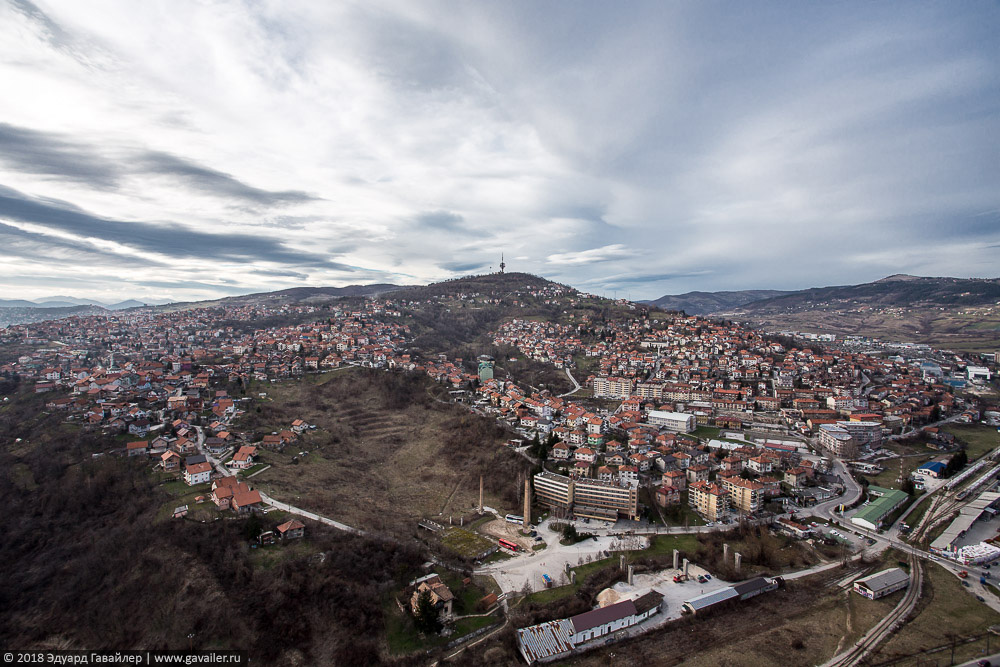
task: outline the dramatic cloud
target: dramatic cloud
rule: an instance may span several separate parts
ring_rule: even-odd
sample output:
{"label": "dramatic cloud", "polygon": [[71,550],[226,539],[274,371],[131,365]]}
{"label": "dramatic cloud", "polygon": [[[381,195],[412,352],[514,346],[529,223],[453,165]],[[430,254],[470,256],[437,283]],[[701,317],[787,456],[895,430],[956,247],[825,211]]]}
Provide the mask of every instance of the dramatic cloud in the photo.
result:
{"label": "dramatic cloud", "polygon": [[29,299],[58,291],[98,299],[187,300],[306,285],[431,281],[496,267],[503,252],[509,269],[533,272],[595,292],[647,298],[699,289],[795,288],[872,280],[891,273],[995,277],[1000,259],[1000,44],[995,37],[1000,5],[757,3],[747,10],[707,3],[633,2],[623,9],[592,1],[568,5],[381,0],[373,3],[262,2],[176,0],[165,4],[105,0],[100,6],[66,0],[0,0],[0,236],[5,252],[0,291]]}
{"label": "dramatic cloud", "polygon": [[615,259],[622,259],[631,257],[638,251],[629,249],[620,243],[577,252],[552,254],[548,258],[549,264],[566,265],[592,264],[598,262],[604,262]]}

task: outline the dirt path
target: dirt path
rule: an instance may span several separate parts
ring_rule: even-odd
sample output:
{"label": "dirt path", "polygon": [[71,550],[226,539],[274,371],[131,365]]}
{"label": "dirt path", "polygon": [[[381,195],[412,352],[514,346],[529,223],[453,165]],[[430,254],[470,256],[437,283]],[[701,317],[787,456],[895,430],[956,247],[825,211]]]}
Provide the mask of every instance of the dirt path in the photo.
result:
{"label": "dirt path", "polygon": [[521,535],[519,529],[519,525],[508,522],[503,519],[496,519],[485,524],[480,528],[481,532],[494,537],[507,539],[516,543],[523,548],[527,550],[531,550],[533,543],[531,539]]}

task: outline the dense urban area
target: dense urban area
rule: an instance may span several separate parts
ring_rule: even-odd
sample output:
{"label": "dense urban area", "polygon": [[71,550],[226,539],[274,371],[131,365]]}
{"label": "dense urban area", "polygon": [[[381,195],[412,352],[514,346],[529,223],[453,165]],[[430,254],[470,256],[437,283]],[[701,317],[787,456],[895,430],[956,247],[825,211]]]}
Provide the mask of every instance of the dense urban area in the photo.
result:
{"label": "dense urban area", "polygon": [[[999,560],[1000,445],[995,353],[946,351],[923,344],[794,331],[761,331],[731,321],[598,297],[530,275],[499,273],[361,296],[301,299],[271,297],[88,313],[0,328],[0,466],[7,538],[2,550],[8,584],[0,594],[0,633],[26,647],[73,648],[132,645],[239,648],[266,663],[604,663],[609,659],[662,664],[906,664],[989,655],[999,643],[1000,597],[989,567]],[[109,608],[91,623],[81,612]]]}

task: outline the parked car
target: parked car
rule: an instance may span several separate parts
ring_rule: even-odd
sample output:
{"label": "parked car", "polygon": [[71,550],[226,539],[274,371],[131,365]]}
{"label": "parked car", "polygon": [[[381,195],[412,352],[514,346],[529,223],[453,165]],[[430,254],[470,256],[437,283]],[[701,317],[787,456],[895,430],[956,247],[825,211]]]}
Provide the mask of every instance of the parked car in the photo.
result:
{"label": "parked car", "polygon": [[976,599],[981,602],[985,602],[985,600],[982,595],[978,595],[977,594]]}
{"label": "parked car", "polygon": [[970,587],[970,585],[968,581],[962,581],[963,586],[968,587],[966,588]]}

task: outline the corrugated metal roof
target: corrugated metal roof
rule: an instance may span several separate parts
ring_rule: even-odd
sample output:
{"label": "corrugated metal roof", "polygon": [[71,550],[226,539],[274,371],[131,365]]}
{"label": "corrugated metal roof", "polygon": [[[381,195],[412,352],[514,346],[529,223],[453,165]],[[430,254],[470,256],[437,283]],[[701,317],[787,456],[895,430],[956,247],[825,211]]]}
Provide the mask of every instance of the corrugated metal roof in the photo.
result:
{"label": "corrugated metal roof", "polygon": [[630,599],[621,602],[574,616],[569,619],[577,633],[637,614],[636,605]]}
{"label": "corrugated metal roof", "polygon": [[683,603],[695,612],[718,603],[739,596],[734,588],[730,586],[722,589],[701,595]]}
{"label": "corrugated metal roof", "polygon": [[856,584],[860,584],[872,591],[876,593],[887,588],[900,583],[909,579],[909,575],[900,568],[892,568],[873,574],[855,581]]}
{"label": "corrugated metal roof", "polygon": [[768,587],[771,582],[763,577],[758,577],[732,585],[738,595],[742,596],[746,594],[756,592]]}
{"label": "corrugated metal roof", "polygon": [[557,655],[574,649],[575,645],[572,640],[573,630],[571,623],[564,619],[531,626],[517,630],[518,641],[522,652],[530,665],[540,659]]}
{"label": "corrugated metal roof", "polygon": [[945,551],[975,523],[985,509],[1000,499],[1000,493],[990,492],[984,492],[960,510],[960,514],[948,526],[930,545],[932,550]]}
{"label": "corrugated metal roof", "polygon": [[884,518],[890,514],[897,505],[906,500],[907,494],[901,491],[888,489],[883,489],[879,487],[869,487],[869,491],[874,490],[883,494],[874,500],[866,507],[857,512],[852,518],[852,522],[859,521],[865,521],[872,525],[876,525]]}

